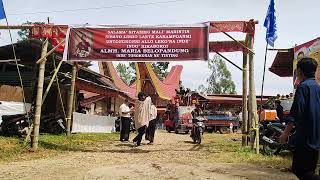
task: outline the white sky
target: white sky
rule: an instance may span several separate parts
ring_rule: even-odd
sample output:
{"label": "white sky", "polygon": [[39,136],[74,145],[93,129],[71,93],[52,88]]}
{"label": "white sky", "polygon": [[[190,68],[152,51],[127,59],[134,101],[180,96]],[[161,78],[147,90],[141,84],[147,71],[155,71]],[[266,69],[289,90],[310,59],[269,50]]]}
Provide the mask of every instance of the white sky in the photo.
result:
{"label": "white sky", "polygon": [[[270,0],[183,0],[175,2],[167,2],[170,0],[71,0],[29,0],[25,1],[17,0],[3,0],[7,15],[10,24],[20,24],[27,21],[45,21],[49,16],[51,23],[60,24],[83,24],[88,23],[92,25],[101,24],[109,24],[113,25],[126,24],[146,24],[150,25],[163,24],[186,24],[217,20],[245,20],[254,19],[260,21],[256,28],[255,47],[255,73],[257,94],[260,94],[263,67],[265,44],[265,30],[263,23]],[[278,35],[278,39],[275,44],[276,48],[288,48],[292,47],[296,44],[300,44],[315,38],[319,36],[320,25],[317,20],[320,2],[319,0],[310,0],[306,1],[296,0],[276,0]],[[196,89],[200,84],[204,83],[209,74],[206,62],[200,61],[193,61],[191,62],[173,62],[172,65],[177,64],[182,64],[184,68],[182,76],[183,85]],[[279,93],[288,93],[292,91],[292,78],[281,78],[266,70],[265,94],[272,95]],[[232,77],[236,84],[238,94],[241,94],[242,84],[242,75],[240,71],[227,63],[229,69],[232,73]],[[227,53],[225,55],[238,65],[242,66],[242,53]],[[41,12],[90,8],[96,7],[109,7],[109,8],[90,10],[29,14],[25,14],[31,12]],[[0,45],[8,44],[10,42],[9,37],[6,31],[1,31],[0,40]],[[268,53],[267,68],[271,67],[275,52]],[[231,40],[222,35],[212,35],[210,40]],[[168,3],[142,5],[125,7],[122,5],[143,4],[164,1]],[[231,33],[240,40],[245,39],[243,34]],[[0,24],[6,24],[3,19]],[[17,39],[16,35],[13,39]]]}

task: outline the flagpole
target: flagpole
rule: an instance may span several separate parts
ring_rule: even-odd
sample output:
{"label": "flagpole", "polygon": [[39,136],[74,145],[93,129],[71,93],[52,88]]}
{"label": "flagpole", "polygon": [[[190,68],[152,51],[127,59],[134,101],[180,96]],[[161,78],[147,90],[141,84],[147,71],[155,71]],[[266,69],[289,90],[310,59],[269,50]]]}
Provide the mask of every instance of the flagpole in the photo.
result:
{"label": "flagpole", "polygon": [[[16,66],[19,78],[20,83],[22,90],[22,94],[24,106],[24,109],[26,113],[28,122],[30,122],[29,115],[29,113],[26,106],[26,100],[25,96],[24,87],[21,74],[19,67],[17,58],[14,43],[13,45],[13,40],[10,27],[8,21],[7,16],[6,18],[6,13],[4,8],[2,0],[1,0],[1,4],[3,12],[2,17],[3,18],[6,20],[6,23],[10,38],[12,48],[14,57],[14,59]],[[27,136],[24,142],[24,144],[26,143],[28,136]],[[29,129],[30,131],[30,126]]]}
{"label": "flagpole", "polygon": [[[265,76],[266,62],[267,58],[268,46],[268,41],[266,44],[265,54],[264,65],[263,76],[261,90],[260,109],[260,114],[262,113],[262,106],[263,102],[262,104],[263,99],[264,87]],[[259,120],[261,120],[260,117],[260,115],[259,116]]]}

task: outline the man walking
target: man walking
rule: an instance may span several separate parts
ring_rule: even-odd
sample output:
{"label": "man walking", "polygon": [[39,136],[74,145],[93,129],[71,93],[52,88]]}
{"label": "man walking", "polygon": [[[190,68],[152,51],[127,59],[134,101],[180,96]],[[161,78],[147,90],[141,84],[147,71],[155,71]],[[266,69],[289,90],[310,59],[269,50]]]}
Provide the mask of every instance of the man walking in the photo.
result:
{"label": "man walking", "polygon": [[156,128],[157,120],[157,110],[156,106],[152,103],[151,108],[151,120],[149,121],[149,125],[146,131],[146,140],[149,140],[150,142],[148,144],[152,145],[154,141],[155,132]]}
{"label": "man walking", "polygon": [[130,125],[131,121],[130,116],[131,110],[128,105],[129,105],[129,102],[127,98],[124,103],[119,107],[120,121],[120,141],[128,141],[129,139],[130,129]]}
{"label": "man walking", "polygon": [[135,110],[134,114],[135,128],[137,129],[138,135],[132,140],[138,145],[136,146],[140,146],[142,140],[142,136],[143,136],[145,132],[147,127],[148,127],[151,116],[151,102],[152,102],[150,97],[146,97],[144,93],[142,92],[141,91],[138,95],[138,99],[135,104]]}
{"label": "man walking", "polygon": [[319,84],[315,81],[315,74],[318,64],[314,59],[310,58],[302,58],[297,65],[297,75],[300,81],[300,83],[297,88],[296,91],[293,104],[291,108],[290,116],[292,117],[282,135],[279,137],[280,143],[285,143],[287,140],[290,132],[294,125],[296,129],[295,144],[295,149],[293,153],[292,172],[301,180],[320,180],[320,176],[315,175],[315,171],[318,160],[319,153],[320,147],[320,88]]}

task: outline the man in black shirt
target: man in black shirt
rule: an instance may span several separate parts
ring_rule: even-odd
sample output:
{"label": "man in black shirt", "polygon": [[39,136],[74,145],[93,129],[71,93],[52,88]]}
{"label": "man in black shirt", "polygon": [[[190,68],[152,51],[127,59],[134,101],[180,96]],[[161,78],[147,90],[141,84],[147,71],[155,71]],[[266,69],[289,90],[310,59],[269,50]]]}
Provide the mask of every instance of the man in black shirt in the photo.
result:
{"label": "man in black shirt", "polygon": [[276,100],[275,102],[276,108],[277,116],[282,124],[283,121],[283,107],[281,105],[281,101],[280,100]]}
{"label": "man in black shirt", "polygon": [[315,78],[315,74],[318,64],[314,59],[310,58],[302,58],[297,65],[297,75],[300,82],[296,90],[293,104],[291,108],[290,115],[290,121],[287,126],[283,133],[279,139],[280,143],[285,143],[291,130],[294,125],[296,129],[295,144],[295,150],[293,154],[292,170],[295,175],[301,180],[320,180],[320,176],[315,175],[315,171],[318,160],[320,147],[320,85],[316,82]]}

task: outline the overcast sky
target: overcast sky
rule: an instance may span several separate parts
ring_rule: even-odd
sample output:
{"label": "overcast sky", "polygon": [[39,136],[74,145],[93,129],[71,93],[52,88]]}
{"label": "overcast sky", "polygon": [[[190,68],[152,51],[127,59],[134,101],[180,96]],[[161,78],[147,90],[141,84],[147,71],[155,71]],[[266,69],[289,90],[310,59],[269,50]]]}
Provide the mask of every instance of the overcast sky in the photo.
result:
{"label": "overcast sky", "polygon": [[[7,15],[10,24],[20,24],[27,21],[45,21],[49,16],[51,23],[60,24],[67,24],[71,25],[88,23],[92,25],[103,24],[117,25],[122,24],[139,24],[143,25],[172,24],[188,24],[208,21],[229,20],[245,20],[254,19],[260,21],[256,28],[255,44],[254,48],[256,53],[255,60],[255,73],[257,93],[260,93],[262,77],[265,45],[265,30],[263,23],[270,0],[177,0],[98,0],[29,0],[25,1],[17,0],[3,0]],[[288,48],[292,47],[296,44],[300,44],[315,38],[319,36],[320,25],[317,18],[319,10],[320,0],[276,0],[278,35],[278,39],[275,44],[276,48]],[[207,67],[207,63],[203,61],[194,61],[190,62],[175,62],[170,64],[182,64],[184,68],[182,75],[182,80],[184,85],[193,89],[204,83],[210,72]],[[280,78],[267,70],[265,88],[265,94],[272,95],[279,93],[285,94],[292,91],[292,78]],[[238,94],[241,94],[242,84],[241,71],[235,68],[231,65],[227,64],[229,69],[232,73],[232,77],[236,84]],[[226,53],[225,55],[235,63],[242,66],[242,53]],[[1,31],[0,42],[1,46],[10,42],[8,34],[5,31]],[[268,52],[267,67],[270,67],[275,56],[275,52]],[[231,40],[223,35],[212,35],[210,40]],[[240,40],[244,40],[244,35],[240,33],[231,33]],[[74,10],[81,9],[83,10],[61,12],[61,10]],[[0,23],[5,24],[4,19]],[[18,39],[15,35],[14,39]]]}

